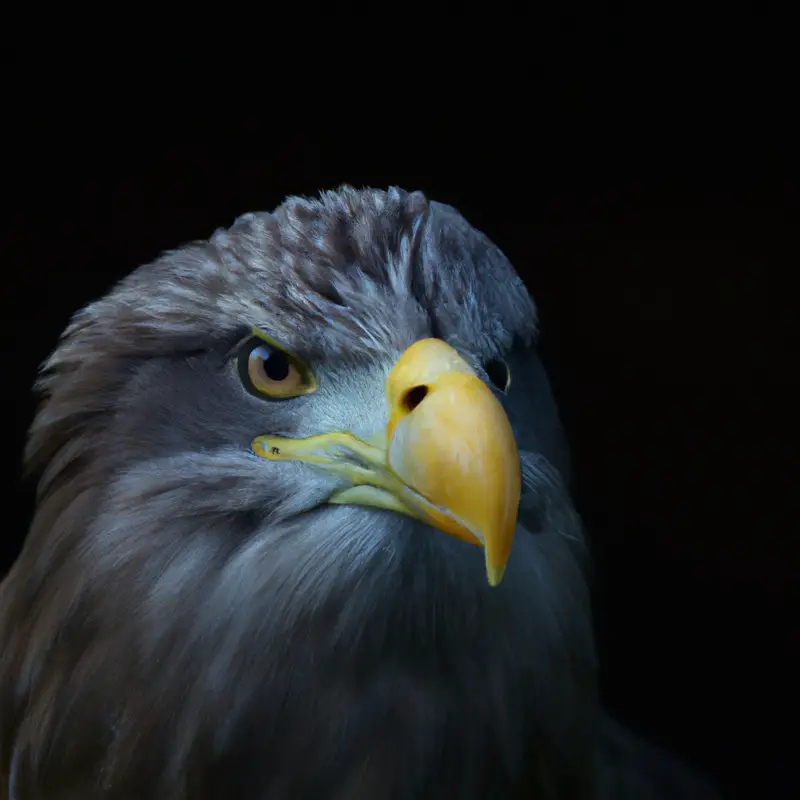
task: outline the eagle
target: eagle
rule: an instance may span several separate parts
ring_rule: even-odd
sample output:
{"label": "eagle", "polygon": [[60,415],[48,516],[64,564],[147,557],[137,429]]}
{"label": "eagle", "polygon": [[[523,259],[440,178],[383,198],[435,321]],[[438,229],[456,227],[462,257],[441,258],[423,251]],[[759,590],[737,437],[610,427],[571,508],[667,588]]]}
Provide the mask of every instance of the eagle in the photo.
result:
{"label": "eagle", "polygon": [[227,229],[169,252],[139,268],[74,316],[37,380],[41,400],[24,456],[38,480],[36,510],[21,554],[0,587],[0,797],[4,800],[427,800],[576,800],[714,797],[705,780],[623,729],[600,709],[589,587],[587,542],[570,494],[569,452],[545,371],[536,353],[537,308],[503,252],[453,208],[415,192],[344,187],[312,197],[290,197],[272,212],[246,213]]}

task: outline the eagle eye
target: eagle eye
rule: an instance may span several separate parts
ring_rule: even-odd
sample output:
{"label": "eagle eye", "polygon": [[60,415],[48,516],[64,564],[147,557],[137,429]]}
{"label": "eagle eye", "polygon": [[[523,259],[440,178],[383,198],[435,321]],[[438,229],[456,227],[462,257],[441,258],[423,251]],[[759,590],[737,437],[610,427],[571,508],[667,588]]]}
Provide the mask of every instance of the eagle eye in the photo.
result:
{"label": "eagle eye", "polygon": [[511,375],[510,370],[506,362],[500,359],[491,359],[484,364],[484,369],[489,379],[498,390],[504,393],[508,391],[511,383]]}
{"label": "eagle eye", "polygon": [[313,392],[317,386],[310,369],[302,362],[259,336],[252,336],[240,349],[238,359],[238,368],[239,376],[246,390],[258,397],[276,399],[286,399]]}

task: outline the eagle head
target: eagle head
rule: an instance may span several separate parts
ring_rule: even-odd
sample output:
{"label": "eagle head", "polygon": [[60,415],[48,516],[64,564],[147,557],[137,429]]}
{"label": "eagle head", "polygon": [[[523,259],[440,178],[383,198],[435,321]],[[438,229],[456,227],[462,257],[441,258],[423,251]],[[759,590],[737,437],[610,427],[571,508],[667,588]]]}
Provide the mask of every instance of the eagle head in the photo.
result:
{"label": "eagle head", "polygon": [[569,498],[567,451],[545,373],[535,353],[536,311],[526,289],[501,251],[452,208],[400,190],[343,189],[312,199],[290,198],[273,212],[242,215],[231,227],[144,265],[74,317],[39,379],[42,405],[32,427],[26,459],[40,474],[36,513],[23,552],[0,589],[0,771],[11,797],[308,798],[514,797],[531,786],[537,798],[575,796],[590,770],[595,690],[591,623],[583,570],[583,532]]}

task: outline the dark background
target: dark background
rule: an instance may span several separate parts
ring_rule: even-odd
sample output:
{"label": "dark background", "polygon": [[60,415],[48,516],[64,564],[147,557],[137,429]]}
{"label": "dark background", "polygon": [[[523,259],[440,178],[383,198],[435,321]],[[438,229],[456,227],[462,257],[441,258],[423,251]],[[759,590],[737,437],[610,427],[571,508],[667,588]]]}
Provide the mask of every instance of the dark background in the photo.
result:
{"label": "dark background", "polygon": [[68,123],[58,86],[29,114],[29,95],[15,94],[21,110],[6,157],[2,346],[5,396],[13,400],[3,466],[8,488],[0,567],[4,571],[18,552],[32,506],[32,485],[18,481],[22,444],[35,407],[28,387],[70,315],[134,267],[187,240],[206,237],[246,210],[273,208],[289,193],[311,193],[340,184],[397,185],[455,205],[505,251],[532,290],[541,315],[541,347],[574,451],[578,505],[591,534],[596,557],[597,624],[605,702],[619,717],[708,772],[734,797],[798,797],[796,675],[798,546],[796,422],[798,391],[796,306],[798,214],[790,157],[795,146],[785,68],[770,59],[780,49],[777,38],[743,18],[734,38],[726,27],[711,40],[686,34],[679,46],[640,39],[626,23],[599,26],[612,47],[583,51],[568,28],[560,31],[558,59],[536,77],[515,69],[460,99],[435,86],[429,106],[394,87],[374,112],[347,103],[289,131],[284,109],[256,135],[242,133],[225,145],[201,147],[195,136],[213,115],[233,128],[254,115],[252,98],[194,106],[183,97],[170,114],[122,106],[96,125],[91,91],[70,97]]}

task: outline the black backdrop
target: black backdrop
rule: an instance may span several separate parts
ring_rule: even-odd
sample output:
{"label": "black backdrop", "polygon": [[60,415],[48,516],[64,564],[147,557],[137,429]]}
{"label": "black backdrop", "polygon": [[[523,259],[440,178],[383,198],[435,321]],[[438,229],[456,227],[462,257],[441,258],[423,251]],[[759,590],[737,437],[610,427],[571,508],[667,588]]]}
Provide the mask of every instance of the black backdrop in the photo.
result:
{"label": "black backdrop", "polygon": [[287,193],[310,193],[346,182],[424,190],[431,198],[452,203],[499,244],[525,278],[540,308],[543,353],[574,451],[577,501],[591,535],[597,563],[597,622],[605,701],[622,719],[714,775],[734,797],[787,798],[800,792],[791,731],[796,729],[797,513],[789,501],[797,480],[795,426],[798,381],[792,272],[797,269],[798,216],[780,124],[771,115],[766,137],[748,139],[737,122],[745,111],[763,121],[771,103],[761,92],[742,100],[740,84],[683,82],[677,90],[668,76],[612,92],[606,74],[587,81],[579,98],[571,73],[531,96],[521,94],[488,116],[486,100],[459,108],[438,104],[422,124],[417,108],[388,134],[379,113],[368,127],[330,115],[294,134],[268,134],[209,149],[145,132],[171,126],[138,111],[98,135],[73,107],[72,139],[51,133],[54,116],[25,123],[7,157],[2,344],[5,396],[13,398],[13,432],[4,451],[6,520],[0,540],[3,571],[18,552],[32,506],[32,486],[18,480],[22,445],[34,408],[28,386],[72,312],[165,248],[208,235],[246,210],[273,208]]}

